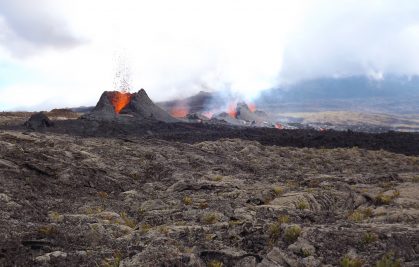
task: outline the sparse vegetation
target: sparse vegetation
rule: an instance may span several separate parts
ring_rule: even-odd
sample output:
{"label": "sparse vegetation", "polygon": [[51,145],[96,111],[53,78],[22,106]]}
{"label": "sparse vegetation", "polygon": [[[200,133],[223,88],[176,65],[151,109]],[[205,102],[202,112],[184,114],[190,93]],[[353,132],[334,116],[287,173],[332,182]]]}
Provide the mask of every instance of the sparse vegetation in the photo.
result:
{"label": "sparse vegetation", "polygon": [[100,191],[101,192],[97,192],[98,197],[103,200],[108,198],[108,194],[106,192]]}
{"label": "sparse vegetation", "polygon": [[120,215],[122,220],[123,220],[125,225],[131,228],[135,228],[136,227],[136,223],[133,219],[129,218],[127,214],[124,212],[123,211]]}
{"label": "sparse vegetation", "polygon": [[103,207],[88,207],[86,210],[86,214],[90,214],[89,215],[93,214],[97,214],[103,211]]}
{"label": "sparse vegetation", "polygon": [[394,255],[391,253],[387,253],[376,263],[376,267],[400,267],[401,265],[400,261],[394,258]]}
{"label": "sparse vegetation", "polygon": [[298,238],[301,232],[302,231],[300,226],[296,225],[295,225],[288,227],[285,231],[285,236],[284,234],[285,241],[289,242],[287,243],[292,243],[296,241]]}
{"label": "sparse vegetation", "polygon": [[288,215],[280,215],[277,221],[281,224],[285,223],[289,223],[290,219]]}
{"label": "sparse vegetation", "polygon": [[169,232],[169,228],[165,225],[163,225],[159,227],[158,230],[161,234],[163,234],[167,236]]}
{"label": "sparse vegetation", "polygon": [[184,196],[182,200],[183,204],[186,205],[191,205],[193,201],[191,197],[187,196]]}
{"label": "sparse vegetation", "polygon": [[346,256],[342,258],[341,263],[341,267],[362,267],[364,263],[365,262],[361,259],[357,258],[352,258],[348,256]]}
{"label": "sparse vegetation", "polygon": [[[332,148],[326,143],[327,149],[269,146],[258,142],[235,139],[185,143],[157,139],[151,133],[146,139],[130,137],[128,141],[112,138],[74,138],[70,135],[54,135],[47,133],[27,132],[21,138],[37,140],[20,143],[8,131],[0,133],[0,149],[3,153],[0,162],[0,180],[4,182],[0,190],[0,203],[3,222],[0,243],[6,250],[0,258],[0,266],[13,261],[17,266],[46,265],[40,262],[32,264],[36,257],[55,251],[68,257],[51,255],[50,265],[68,266],[79,265],[104,265],[111,266],[126,263],[133,266],[164,266],[185,265],[188,258],[206,266],[210,260],[218,260],[221,266],[243,266],[254,261],[251,255],[255,255],[257,264],[266,261],[279,252],[300,264],[314,263],[351,266],[357,266],[357,259],[341,259],[346,255],[364,260],[364,266],[397,267],[399,262],[408,266],[415,263],[415,228],[411,226],[417,223],[417,185],[411,182],[412,177],[419,174],[419,166],[403,154],[354,148]],[[373,201],[380,192],[393,197],[391,204],[378,207]],[[144,160],[145,164],[138,164],[138,159],[143,157],[144,151],[152,151],[156,156],[154,160]],[[21,248],[28,250],[32,246],[43,247],[35,255],[26,255]],[[28,154],[33,156],[29,163],[47,175],[25,166]],[[141,180],[135,181],[127,173],[141,173]],[[397,257],[382,257],[389,249],[394,250]],[[227,175],[219,182],[211,180],[215,174]],[[146,174],[152,163],[161,167]],[[274,200],[268,205],[262,205],[266,196]],[[112,252],[120,248],[123,261]],[[75,183],[68,187],[68,177]],[[313,132],[313,136],[330,134]],[[241,258],[241,250],[249,254]],[[20,247],[13,251],[15,243]],[[14,169],[14,164],[23,167]],[[66,156],[60,152],[65,148]],[[401,194],[399,202],[397,188]]]}
{"label": "sparse vegetation", "polygon": [[363,243],[365,244],[369,244],[374,242],[378,240],[378,236],[377,235],[373,233],[368,232],[364,234],[363,239]]}
{"label": "sparse vegetation", "polygon": [[356,222],[361,222],[364,218],[364,214],[361,212],[359,211],[356,211],[352,212],[349,216],[349,220]]}
{"label": "sparse vegetation", "polygon": [[284,191],[282,187],[278,186],[275,186],[273,189],[276,195],[276,196],[280,196],[283,192]]}
{"label": "sparse vegetation", "polygon": [[214,181],[218,181],[216,182],[222,181],[224,177],[221,175],[216,175],[212,177],[213,182]]}
{"label": "sparse vegetation", "polygon": [[297,209],[301,210],[308,209],[309,207],[309,205],[306,200],[302,199],[299,199],[296,204]]}
{"label": "sparse vegetation", "polygon": [[38,227],[37,232],[47,237],[51,237],[55,236],[58,232],[58,230],[56,226],[54,225],[46,225]]}
{"label": "sparse vegetation", "polygon": [[222,267],[224,266],[222,262],[217,260],[212,260],[208,262],[207,267]]}
{"label": "sparse vegetation", "polygon": [[353,211],[348,217],[348,219],[354,222],[356,222],[358,223],[372,216],[372,212],[371,208],[364,208],[366,209],[361,209]]}
{"label": "sparse vegetation", "polygon": [[396,198],[400,196],[400,191],[396,190],[394,190],[392,194],[393,195],[388,195],[381,193],[376,196],[375,201],[377,205],[388,205]]}
{"label": "sparse vegetation", "polygon": [[119,252],[115,252],[112,258],[106,259],[102,262],[102,267],[119,267],[122,260],[122,254]]}
{"label": "sparse vegetation", "polygon": [[273,243],[277,241],[279,239],[281,231],[281,224],[277,222],[274,223],[269,226],[268,234],[270,242]]}
{"label": "sparse vegetation", "polygon": [[141,234],[145,234],[149,232],[152,227],[150,227],[152,226],[146,223],[145,223],[143,224],[142,224],[140,228],[140,232]]}
{"label": "sparse vegetation", "polygon": [[202,219],[203,223],[208,224],[213,224],[217,222],[219,218],[218,217],[216,214],[212,213],[208,213],[204,215]]}
{"label": "sparse vegetation", "polygon": [[62,215],[61,215],[57,212],[53,211],[48,214],[48,215],[50,219],[54,222],[58,222],[62,220]]}

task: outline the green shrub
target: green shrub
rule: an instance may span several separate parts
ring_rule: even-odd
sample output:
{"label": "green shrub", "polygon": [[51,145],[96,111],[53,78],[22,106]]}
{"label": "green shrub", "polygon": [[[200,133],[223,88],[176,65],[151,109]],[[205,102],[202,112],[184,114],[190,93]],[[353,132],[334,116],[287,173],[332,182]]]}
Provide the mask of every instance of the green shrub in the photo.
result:
{"label": "green shrub", "polygon": [[202,221],[206,224],[213,224],[217,222],[218,220],[218,216],[216,214],[212,213],[208,213],[203,216]]}
{"label": "green shrub", "polygon": [[278,219],[278,221],[280,224],[287,223],[291,220],[290,219],[288,215],[281,215]]}
{"label": "green shrub", "polygon": [[295,242],[298,238],[301,232],[301,230],[300,226],[296,225],[295,225],[288,227],[285,231],[285,235],[284,237],[287,242],[291,243]]}
{"label": "green shrub", "polygon": [[364,214],[362,212],[358,211],[355,211],[351,213],[348,218],[349,218],[349,220],[356,222],[361,222],[364,218]]}
{"label": "green shrub", "polygon": [[136,226],[136,222],[128,217],[126,213],[125,212],[121,212],[123,213],[120,213],[121,218],[124,222],[125,225],[131,228],[135,228]]}
{"label": "green shrub", "polygon": [[341,267],[362,267],[364,263],[363,260],[356,258],[350,258],[349,256],[345,256],[341,261]]}
{"label": "green shrub", "polygon": [[277,196],[280,196],[283,192],[284,191],[282,187],[278,186],[277,186],[273,188],[274,191]]}
{"label": "green shrub", "polygon": [[279,238],[281,230],[281,224],[277,222],[272,224],[271,224],[268,231],[269,239],[271,242],[275,242]]}
{"label": "green shrub", "polygon": [[377,260],[376,267],[400,267],[401,265],[400,261],[394,258],[393,254],[391,253],[389,253],[385,255],[378,261]]}
{"label": "green shrub", "polygon": [[193,201],[192,202],[192,198],[188,196],[185,196],[182,200],[183,204],[187,205],[191,205]]}
{"label": "green shrub", "polygon": [[296,205],[297,209],[298,209],[302,210],[307,209],[309,208],[309,204],[303,199],[299,199]]}
{"label": "green shrub", "polygon": [[363,243],[368,244],[372,243],[378,240],[378,238],[376,234],[372,233],[365,233],[363,237]]}

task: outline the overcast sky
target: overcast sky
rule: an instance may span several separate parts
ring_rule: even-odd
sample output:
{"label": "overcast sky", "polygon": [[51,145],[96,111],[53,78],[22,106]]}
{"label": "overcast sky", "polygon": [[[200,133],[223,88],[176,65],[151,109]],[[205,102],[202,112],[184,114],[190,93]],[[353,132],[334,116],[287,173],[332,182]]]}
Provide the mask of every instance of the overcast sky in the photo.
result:
{"label": "overcast sky", "polygon": [[319,77],[336,77],[364,74],[374,79],[380,79],[387,74],[414,75],[419,73],[419,1],[413,0],[303,0],[297,1],[263,0],[245,1],[155,0],[151,1],[117,0],[0,0],[0,110],[47,109],[66,106],[94,105],[103,90],[115,90],[115,74],[122,69],[130,75],[131,90],[136,91],[144,87],[154,101],[166,100],[171,98],[190,95],[201,90],[229,89],[243,94],[245,98],[255,97],[259,91],[286,83]]}

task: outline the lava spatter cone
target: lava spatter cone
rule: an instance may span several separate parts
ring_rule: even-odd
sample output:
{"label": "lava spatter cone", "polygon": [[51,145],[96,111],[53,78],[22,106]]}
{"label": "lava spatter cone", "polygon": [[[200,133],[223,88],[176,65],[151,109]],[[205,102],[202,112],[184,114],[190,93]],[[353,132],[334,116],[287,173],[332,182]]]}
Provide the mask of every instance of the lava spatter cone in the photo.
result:
{"label": "lava spatter cone", "polygon": [[148,96],[144,89],[142,89],[135,93],[112,91],[105,91],[101,96],[95,108],[89,113],[84,116],[85,119],[100,120],[116,120],[122,117],[132,117],[140,119],[146,119],[167,122],[176,122],[177,120],[168,113],[153,103],[153,102]]}

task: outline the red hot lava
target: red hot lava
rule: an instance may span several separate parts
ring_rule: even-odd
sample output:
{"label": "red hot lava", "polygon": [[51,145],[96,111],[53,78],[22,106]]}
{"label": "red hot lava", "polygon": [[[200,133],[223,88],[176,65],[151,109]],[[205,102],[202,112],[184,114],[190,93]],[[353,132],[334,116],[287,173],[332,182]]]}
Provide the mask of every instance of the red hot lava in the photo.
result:
{"label": "red hot lava", "polygon": [[184,104],[179,104],[171,108],[170,115],[177,118],[181,118],[186,117],[186,116],[189,112],[189,108]]}
{"label": "red hot lava", "polygon": [[237,109],[236,111],[237,103],[233,102],[231,102],[230,104],[229,102],[228,109],[227,113],[228,113],[230,117],[235,118],[236,118],[237,114]]}
{"label": "red hot lava", "polygon": [[275,123],[275,128],[279,129],[283,129],[283,128],[282,124],[278,123]]}
{"label": "red hot lava", "polygon": [[251,103],[247,104],[248,107],[251,112],[254,112],[256,109],[256,105],[254,103]]}
{"label": "red hot lava", "polygon": [[114,108],[115,112],[119,114],[121,110],[127,106],[131,100],[133,95],[131,93],[119,92],[110,92],[112,93],[108,95],[109,100]]}

